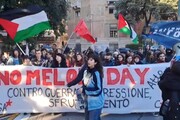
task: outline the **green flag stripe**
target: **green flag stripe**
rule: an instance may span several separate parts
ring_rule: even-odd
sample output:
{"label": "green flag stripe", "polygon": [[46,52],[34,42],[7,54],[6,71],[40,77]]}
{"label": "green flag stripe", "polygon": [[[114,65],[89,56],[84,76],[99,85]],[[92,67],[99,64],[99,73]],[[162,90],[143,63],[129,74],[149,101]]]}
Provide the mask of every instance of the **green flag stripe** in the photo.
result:
{"label": "green flag stripe", "polygon": [[131,34],[131,33],[130,29],[126,27],[123,27],[123,28],[118,31],[122,33],[124,34],[129,35]]}
{"label": "green flag stripe", "polygon": [[20,31],[17,32],[14,40],[16,42],[20,42],[28,38],[38,34],[43,31],[51,28],[50,27],[49,21],[45,21],[47,22],[42,22],[34,25],[30,27],[27,29]]}
{"label": "green flag stripe", "polygon": [[131,41],[135,44],[138,44],[139,43],[138,38],[138,36],[136,36],[136,38]]}

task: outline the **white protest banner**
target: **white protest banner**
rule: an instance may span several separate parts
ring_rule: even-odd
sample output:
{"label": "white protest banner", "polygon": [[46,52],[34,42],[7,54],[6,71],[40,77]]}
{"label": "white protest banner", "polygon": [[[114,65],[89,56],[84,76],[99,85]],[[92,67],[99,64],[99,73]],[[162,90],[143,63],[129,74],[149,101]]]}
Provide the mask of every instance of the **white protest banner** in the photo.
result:
{"label": "white protest banner", "polygon": [[[78,72],[78,68],[50,68],[26,66],[1,66],[0,69],[0,113],[12,113],[45,112],[82,112],[75,103],[76,100],[75,95],[77,88],[81,87],[81,82],[77,85],[70,88],[66,87],[67,83],[73,80],[77,76]],[[120,114],[124,113],[143,112],[154,112],[159,110],[161,99],[161,95],[160,90],[157,84],[163,72],[169,65],[169,63],[164,63],[160,64],[133,65],[129,66],[125,65],[120,66],[108,67],[104,67],[104,78],[103,82],[105,98],[105,102],[103,110],[104,113],[116,113]]]}

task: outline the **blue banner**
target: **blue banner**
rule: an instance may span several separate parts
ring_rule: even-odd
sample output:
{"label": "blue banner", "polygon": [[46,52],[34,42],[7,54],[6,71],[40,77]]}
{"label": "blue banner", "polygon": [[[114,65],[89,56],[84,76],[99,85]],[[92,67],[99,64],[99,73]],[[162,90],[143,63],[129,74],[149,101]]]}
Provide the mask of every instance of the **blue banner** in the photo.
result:
{"label": "blue banner", "polygon": [[168,21],[166,22],[159,22],[152,24],[150,31],[151,32],[147,35],[145,36],[152,39],[156,41],[160,44],[162,44],[166,46],[167,47],[173,47],[173,45],[179,42],[180,42],[180,21],[173,21],[173,22]]}

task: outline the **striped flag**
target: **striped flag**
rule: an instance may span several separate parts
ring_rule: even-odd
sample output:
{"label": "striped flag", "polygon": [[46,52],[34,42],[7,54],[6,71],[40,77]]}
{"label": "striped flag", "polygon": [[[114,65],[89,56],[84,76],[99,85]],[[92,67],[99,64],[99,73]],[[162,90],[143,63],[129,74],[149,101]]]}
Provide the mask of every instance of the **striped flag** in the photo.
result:
{"label": "striped flag", "polygon": [[130,35],[130,37],[131,39],[134,44],[138,44],[139,42],[138,41],[138,37],[135,31],[134,30],[127,22],[121,14],[119,14],[118,19],[118,28],[119,32],[124,33],[122,34]]}
{"label": "striped flag", "polygon": [[22,9],[23,8],[13,9],[8,11],[2,12],[0,12],[0,24],[6,31],[11,38],[17,43],[39,34],[39,33],[51,28],[46,14],[44,10],[41,7],[37,6],[29,6],[29,7]]}

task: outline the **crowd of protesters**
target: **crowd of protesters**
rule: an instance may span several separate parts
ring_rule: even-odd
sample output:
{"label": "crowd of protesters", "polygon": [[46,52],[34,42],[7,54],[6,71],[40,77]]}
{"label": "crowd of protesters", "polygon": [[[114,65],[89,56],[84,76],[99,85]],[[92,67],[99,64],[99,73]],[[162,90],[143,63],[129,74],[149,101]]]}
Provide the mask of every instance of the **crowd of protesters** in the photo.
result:
{"label": "crowd of protesters", "polygon": [[[4,51],[2,55],[0,55],[0,66],[3,65],[15,65],[34,66],[38,66],[56,68],[80,67],[84,64],[87,53],[89,50],[94,53],[98,55],[101,59],[103,66],[113,66],[126,65],[147,64],[161,63],[170,62],[174,55],[174,53],[172,49],[166,48],[162,45],[161,44],[157,50],[152,50],[148,44],[145,48],[139,47],[137,51],[129,50],[128,50],[124,52],[117,50],[113,51],[113,52],[108,49],[108,48],[104,51],[98,53],[98,52],[94,51],[90,48],[82,52],[80,52],[73,50],[68,47],[64,50],[60,48],[59,47],[58,49],[56,44],[51,45],[52,50],[49,50],[45,48],[35,49],[31,50],[30,54],[28,55],[24,55],[17,49],[13,49],[12,53],[8,51]],[[155,117],[156,115],[157,117],[156,113],[153,113]]]}
{"label": "crowd of protesters", "polygon": [[[30,52],[29,56],[25,55],[24,55],[17,49],[13,50],[12,53],[7,51],[4,51],[2,55],[0,57],[0,65],[23,65],[32,66],[30,65],[36,66],[49,67],[56,68],[77,67],[81,67],[84,63],[84,59],[86,51],[86,50],[82,52],[77,52],[69,48],[64,50],[60,48],[57,48],[56,44],[51,45],[52,50],[47,50],[46,48],[34,49]],[[118,50],[111,52],[108,48],[104,51],[98,53],[94,51],[95,53],[99,55],[102,61],[104,67],[105,66],[115,66],[122,65],[143,64],[149,64],[158,63],[169,62],[172,58],[174,53],[171,49],[167,49],[162,45],[161,44],[157,50],[151,50],[149,45],[148,44],[145,48],[139,47],[137,51],[129,50],[125,51],[127,52],[122,52]]]}

